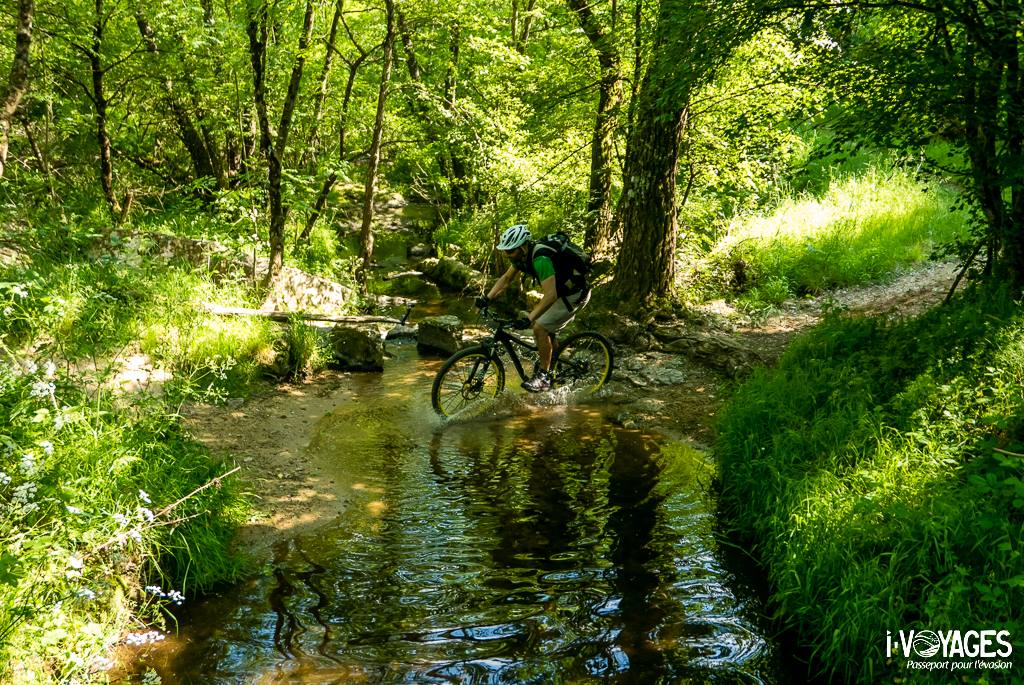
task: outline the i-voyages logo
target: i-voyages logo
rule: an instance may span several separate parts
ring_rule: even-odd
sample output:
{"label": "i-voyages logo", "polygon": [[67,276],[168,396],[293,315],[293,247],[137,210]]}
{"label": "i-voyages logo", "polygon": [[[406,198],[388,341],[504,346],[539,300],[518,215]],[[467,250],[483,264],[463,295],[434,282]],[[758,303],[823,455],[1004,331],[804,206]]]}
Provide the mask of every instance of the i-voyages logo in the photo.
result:
{"label": "i-voyages logo", "polygon": [[886,658],[906,658],[906,667],[910,669],[935,670],[1008,670],[1013,668],[1013,662],[1009,660],[1013,653],[1010,631],[987,629],[966,631],[956,630],[912,630],[886,631]]}

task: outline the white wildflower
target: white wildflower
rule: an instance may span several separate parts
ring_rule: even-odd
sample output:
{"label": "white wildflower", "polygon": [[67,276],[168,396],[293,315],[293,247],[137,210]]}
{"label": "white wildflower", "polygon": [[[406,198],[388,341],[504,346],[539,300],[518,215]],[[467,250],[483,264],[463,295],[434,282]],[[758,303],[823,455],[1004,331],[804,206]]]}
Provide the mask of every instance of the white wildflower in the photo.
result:
{"label": "white wildflower", "polygon": [[146,521],[151,523],[155,520],[155,516],[153,512],[149,509],[144,507],[139,507],[139,513],[142,518],[146,519]]}
{"label": "white wildflower", "polygon": [[115,521],[119,526],[119,527],[123,527],[127,526],[129,522],[127,517],[121,513],[115,513],[114,517]]}
{"label": "white wildflower", "polygon": [[66,505],[66,509],[68,513],[77,515],[85,513],[82,509],[72,505]]}
{"label": "white wildflower", "polygon": [[96,594],[93,590],[86,588],[80,588],[76,593],[76,597],[80,599],[88,600],[92,600],[96,598]]}
{"label": "white wildflower", "polygon": [[144,503],[149,504],[151,503],[151,499],[149,495],[145,491],[140,489],[138,493],[139,499],[143,501]]}
{"label": "white wildflower", "polygon": [[179,606],[183,604],[185,600],[185,596],[178,590],[173,590],[165,591],[159,586],[150,585],[145,587],[145,591],[150,594],[169,601]]}
{"label": "white wildflower", "polygon": [[132,646],[142,646],[156,642],[161,641],[165,639],[165,635],[157,631],[149,631],[144,633],[128,633],[124,639],[125,644]]}
{"label": "white wildflower", "polygon": [[9,485],[12,481],[12,477],[5,472],[0,471],[0,486],[5,486]]}
{"label": "white wildflower", "polygon": [[25,375],[33,375],[38,371],[38,366],[34,361],[30,359],[22,360],[22,369]]}
{"label": "white wildflower", "polygon": [[84,561],[76,555],[72,555],[68,560],[68,568],[65,573],[65,577],[69,579],[80,577],[82,574],[82,569],[84,565]]}
{"label": "white wildflower", "polygon": [[39,445],[43,450],[46,455],[49,456],[53,454],[54,450],[53,444],[49,440],[44,440],[39,443]]}
{"label": "white wildflower", "polygon": [[12,294],[19,297],[23,299],[27,298],[28,292],[25,287],[21,284],[15,284],[10,290]]}
{"label": "white wildflower", "polygon": [[23,454],[20,461],[20,469],[26,476],[31,477],[35,475],[38,469],[34,454],[34,453],[30,451]]}
{"label": "white wildflower", "polygon": [[141,531],[137,528],[133,528],[127,532],[127,536],[131,538],[137,542],[142,542],[142,536]]}
{"label": "white wildflower", "polygon": [[44,363],[43,372],[43,377],[47,379],[51,379],[55,376],[57,368],[55,364],[52,360],[48,360]]}
{"label": "white wildflower", "polygon": [[30,397],[36,398],[53,397],[56,387],[54,383],[40,380],[33,383],[30,393]]}
{"label": "white wildflower", "polygon": [[16,487],[13,492],[12,501],[20,505],[25,505],[31,502],[35,498],[37,491],[37,487],[35,483],[27,482]]}

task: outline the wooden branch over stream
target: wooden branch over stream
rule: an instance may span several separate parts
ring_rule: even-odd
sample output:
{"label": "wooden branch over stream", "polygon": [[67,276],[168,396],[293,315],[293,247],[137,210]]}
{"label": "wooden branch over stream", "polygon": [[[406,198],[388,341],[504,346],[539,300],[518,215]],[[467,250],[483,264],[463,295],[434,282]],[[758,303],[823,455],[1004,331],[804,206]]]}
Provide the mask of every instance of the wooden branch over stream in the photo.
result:
{"label": "wooden branch over stream", "polygon": [[385,323],[400,325],[402,321],[393,317],[377,316],[330,316],[312,313],[280,311],[235,307],[226,307],[209,303],[204,304],[206,310],[218,315],[233,316],[254,316],[268,318],[275,321],[288,321],[293,318],[310,321],[322,321],[338,323],[352,323],[356,324]]}

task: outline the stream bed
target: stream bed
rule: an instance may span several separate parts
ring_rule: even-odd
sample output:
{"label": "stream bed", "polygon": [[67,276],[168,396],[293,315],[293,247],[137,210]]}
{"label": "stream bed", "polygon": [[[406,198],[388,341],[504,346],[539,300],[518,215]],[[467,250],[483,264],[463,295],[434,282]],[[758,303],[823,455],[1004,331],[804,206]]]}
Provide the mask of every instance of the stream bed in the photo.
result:
{"label": "stream bed", "polygon": [[717,539],[710,458],[684,441],[615,426],[601,400],[567,403],[550,396],[526,395],[513,384],[486,415],[465,421],[441,422],[430,409],[429,390],[440,360],[420,357],[413,346],[395,346],[382,374],[353,374],[347,379],[351,392],[320,420],[306,454],[333,465],[350,504],[342,515],[313,532],[281,542],[257,578],[189,604],[180,616],[179,636],[139,659],[137,673],[152,667],[165,683],[784,683],[778,650],[756,622],[757,602],[728,566]]}

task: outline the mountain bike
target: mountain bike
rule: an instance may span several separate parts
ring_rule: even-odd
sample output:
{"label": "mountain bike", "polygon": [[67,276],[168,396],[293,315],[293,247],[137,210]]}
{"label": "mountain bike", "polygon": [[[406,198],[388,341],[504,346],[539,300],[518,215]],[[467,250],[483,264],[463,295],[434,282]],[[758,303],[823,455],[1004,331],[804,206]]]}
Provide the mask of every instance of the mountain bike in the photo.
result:
{"label": "mountain bike", "polygon": [[[492,315],[486,310],[482,310],[483,317],[494,333],[477,344],[458,351],[445,361],[434,380],[431,393],[432,406],[438,414],[449,418],[472,409],[478,408],[496,397],[505,388],[506,372],[503,357],[507,357],[524,383],[529,378],[518,351],[537,352],[536,345],[510,332],[515,320]],[[603,336],[591,330],[573,334],[560,341],[556,340],[555,359],[552,370],[553,388],[565,388],[578,397],[592,394],[602,387],[613,371],[614,353],[611,343]]]}

